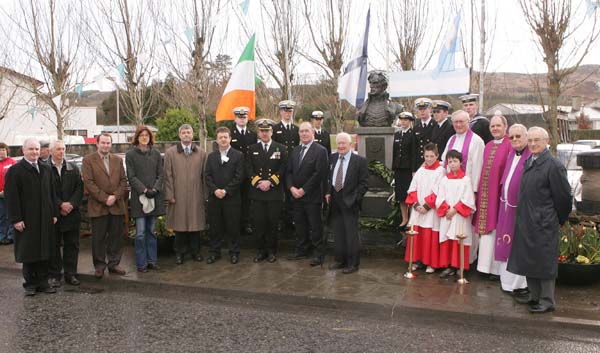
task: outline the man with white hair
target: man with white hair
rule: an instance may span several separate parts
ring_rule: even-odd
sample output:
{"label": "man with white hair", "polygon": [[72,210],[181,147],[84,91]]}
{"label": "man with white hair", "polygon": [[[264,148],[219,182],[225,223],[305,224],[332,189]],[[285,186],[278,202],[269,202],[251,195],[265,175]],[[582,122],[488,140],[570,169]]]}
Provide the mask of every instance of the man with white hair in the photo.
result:
{"label": "man with white hair", "polygon": [[528,296],[529,292],[526,288],[527,286],[525,277],[513,274],[506,270],[508,259],[514,239],[515,221],[517,206],[519,198],[519,188],[525,162],[531,154],[527,146],[527,129],[524,125],[518,124],[513,124],[509,130],[509,137],[512,148],[508,156],[500,183],[500,202],[496,230],[494,255],[495,261],[500,262],[500,279],[502,290],[509,292],[516,296]]}
{"label": "man with white hair", "polygon": [[331,208],[331,213],[333,220],[335,243],[335,263],[329,267],[333,270],[342,269],[344,274],[350,274],[358,271],[360,260],[359,254],[360,250],[360,241],[358,233],[358,219],[362,201],[368,187],[368,172],[367,159],[351,152],[351,136],[346,133],[338,133],[336,139],[338,152],[331,155],[328,189],[325,197]]}
{"label": "man with white hair", "polygon": [[79,251],[79,244],[81,216],[79,210],[83,196],[83,183],[79,169],[74,163],[65,161],[65,145],[63,141],[57,140],[50,143],[50,157],[48,162],[51,167],[56,196],[56,205],[59,215],[55,230],[55,242],[52,256],[50,262],[50,285],[54,287],[60,287],[64,269],[64,281],[71,285],[79,285],[80,281],[77,277],[77,270]]}
{"label": "man with white hair", "polygon": [[[442,160],[445,161],[447,152],[453,150],[461,152],[463,159],[461,163],[461,169],[471,180],[473,190],[478,190],[483,164],[483,157],[485,146],[483,140],[469,128],[469,114],[461,109],[452,114],[452,124],[456,132],[450,139],[442,156]],[[469,259],[472,263],[477,259],[478,249],[478,237],[473,237],[471,246]],[[444,161],[444,168],[448,164]]]}
{"label": "man with white hair", "polygon": [[15,228],[15,261],[24,264],[22,269],[24,280],[25,296],[33,296],[37,292],[56,293],[56,289],[51,287],[48,282],[48,262],[50,258],[50,254],[53,226],[57,220],[57,214],[55,192],[49,166],[39,162],[40,150],[40,144],[35,138],[29,138],[24,141],[23,148],[23,159],[9,169],[6,176],[5,196],[9,221]]}
{"label": "man with white hair", "polygon": [[529,305],[529,311],[533,313],[542,313],[554,310],[554,287],[557,274],[557,260],[559,253],[559,225],[567,221],[572,202],[566,169],[562,163],[552,155],[548,148],[549,136],[547,131],[539,127],[531,127],[528,132],[527,140],[531,155],[526,161],[520,185],[519,198],[515,222],[515,236],[507,267],[508,271],[526,277],[530,292],[528,297],[514,297],[517,302]]}

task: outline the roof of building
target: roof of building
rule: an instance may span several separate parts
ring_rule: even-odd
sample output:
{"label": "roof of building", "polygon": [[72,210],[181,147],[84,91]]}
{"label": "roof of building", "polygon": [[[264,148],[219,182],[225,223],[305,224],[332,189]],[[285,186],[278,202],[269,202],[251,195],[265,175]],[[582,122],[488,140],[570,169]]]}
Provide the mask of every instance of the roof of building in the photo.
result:
{"label": "roof of building", "polygon": [[32,77],[18,72],[6,67],[0,66],[0,73],[9,75],[20,79],[28,82],[37,87],[43,84],[43,82]]}
{"label": "roof of building", "polygon": [[[137,127],[136,125],[105,125],[101,127],[101,132],[106,133],[118,133],[119,131],[123,133],[133,133],[136,131]],[[155,127],[150,125],[146,125],[150,130],[154,132],[158,131],[159,130]]]}
{"label": "roof of building", "polygon": [[[548,110],[548,106],[544,105],[543,111],[541,105],[537,104],[527,104],[505,103],[499,103],[490,108],[486,111],[485,115],[494,115],[496,110],[500,110],[504,115],[529,114],[541,114]],[[572,110],[570,106],[558,106],[558,111],[564,113],[568,113]]]}

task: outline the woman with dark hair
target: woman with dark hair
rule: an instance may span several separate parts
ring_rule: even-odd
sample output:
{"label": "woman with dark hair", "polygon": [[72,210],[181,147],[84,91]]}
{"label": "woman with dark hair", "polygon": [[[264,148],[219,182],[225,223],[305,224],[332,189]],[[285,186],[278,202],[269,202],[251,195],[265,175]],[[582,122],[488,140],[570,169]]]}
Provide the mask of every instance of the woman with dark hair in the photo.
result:
{"label": "woman with dark hair", "polygon": [[154,230],[157,216],[164,215],[165,211],[163,187],[163,178],[164,174],[163,161],[160,152],[153,148],[154,138],[152,131],[147,126],[140,126],[136,131],[133,141],[133,147],[126,154],[126,170],[131,190],[130,208],[131,217],[135,219],[136,229],[135,244],[136,264],[138,272],[145,272],[149,269],[155,270],[159,268],[157,264],[157,242]]}

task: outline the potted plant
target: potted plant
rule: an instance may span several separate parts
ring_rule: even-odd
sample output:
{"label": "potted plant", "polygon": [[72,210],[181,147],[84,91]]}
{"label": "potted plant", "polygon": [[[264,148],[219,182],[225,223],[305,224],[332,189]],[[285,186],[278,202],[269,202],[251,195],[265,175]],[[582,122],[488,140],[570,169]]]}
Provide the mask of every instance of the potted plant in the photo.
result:
{"label": "potted plant", "polygon": [[600,280],[600,235],[597,225],[592,222],[582,222],[576,223],[566,222],[560,229],[560,248],[558,262],[558,279],[561,283],[578,285],[589,284],[596,282]]}

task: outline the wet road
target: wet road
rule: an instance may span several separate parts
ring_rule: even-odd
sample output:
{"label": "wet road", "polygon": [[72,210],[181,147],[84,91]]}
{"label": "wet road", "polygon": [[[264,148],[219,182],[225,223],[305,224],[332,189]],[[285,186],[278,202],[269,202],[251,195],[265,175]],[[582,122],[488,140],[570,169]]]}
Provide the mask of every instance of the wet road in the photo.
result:
{"label": "wet road", "polygon": [[62,287],[56,295],[41,294],[24,299],[19,273],[0,271],[0,352],[366,352],[600,352],[600,329],[562,327],[543,323],[492,321],[465,314],[460,317],[404,308],[389,312],[382,312],[373,306],[316,299],[281,297],[275,295],[265,296],[239,291],[201,290],[197,288],[165,285],[130,283],[122,280],[84,281],[82,287]]}

